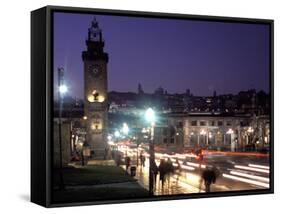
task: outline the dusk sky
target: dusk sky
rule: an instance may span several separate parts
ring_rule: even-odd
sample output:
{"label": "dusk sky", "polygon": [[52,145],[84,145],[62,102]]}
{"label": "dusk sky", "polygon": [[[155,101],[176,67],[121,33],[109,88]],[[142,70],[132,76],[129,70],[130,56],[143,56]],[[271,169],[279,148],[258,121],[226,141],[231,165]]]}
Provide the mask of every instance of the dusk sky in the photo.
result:
{"label": "dusk sky", "polygon": [[170,93],[183,93],[189,88],[194,95],[203,96],[212,95],[215,89],[218,94],[235,93],[253,88],[269,92],[269,25],[184,20],[112,16],[107,16],[83,14],[54,13],[54,67],[55,87],[57,83],[57,67],[65,67],[65,77],[69,90],[69,94],[74,97],[82,98],[84,92],[82,51],[86,49],[85,41],[88,29],[95,16],[102,30],[105,43],[105,52],[109,53],[108,74],[108,85],[109,91],[136,92],[138,83],[142,85],[144,92],[152,93],[157,87],[161,86]]}

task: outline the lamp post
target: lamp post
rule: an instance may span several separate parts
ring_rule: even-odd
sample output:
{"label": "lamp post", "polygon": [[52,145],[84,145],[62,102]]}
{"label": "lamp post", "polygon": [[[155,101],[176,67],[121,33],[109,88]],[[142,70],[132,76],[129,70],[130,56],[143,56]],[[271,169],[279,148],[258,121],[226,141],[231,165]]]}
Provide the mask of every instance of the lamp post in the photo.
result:
{"label": "lamp post", "polygon": [[153,196],[154,182],[154,178],[153,167],[155,163],[154,143],[154,135],[155,117],[155,113],[153,109],[152,108],[148,108],[145,113],[145,118],[148,123],[149,121],[149,123],[151,127],[150,135],[149,148],[149,155],[150,153],[149,162],[149,195],[152,196]]}
{"label": "lamp post", "polygon": [[59,138],[59,154],[60,174],[59,172],[60,180],[60,189],[64,189],[63,169],[62,156],[62,137],[61,128],[62,122],[61,118],[62,118],[63,98],[63,95],[67,92],[67,88],[65,84],[64,86],[64,69],[62,68],[58,68],[58,95],[59,113],[59,128],[58,132]]}

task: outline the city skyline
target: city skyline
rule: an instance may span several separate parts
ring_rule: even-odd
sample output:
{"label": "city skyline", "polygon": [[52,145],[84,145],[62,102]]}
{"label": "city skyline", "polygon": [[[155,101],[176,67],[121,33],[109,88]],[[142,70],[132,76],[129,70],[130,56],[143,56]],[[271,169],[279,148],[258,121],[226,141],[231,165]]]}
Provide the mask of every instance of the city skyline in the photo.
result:
{"label": "city skyline", "polygon": [[[109,91],[130,92],[136,92],[138,83],[142,84],[144,92],[153,93],[155,89],[161,86],[170,93],[184,93],[188,88],[194,95],[203,96],[211,96],[215,90],[218,94],[236,94],[240,91],[254,89],[269,92],[269,26],[260,24],[225,23],[217,22],[182,20],[156,19],[136,17],[103,16],[95,15],[103,32],[105,43],[105,51],[109,54],[108,75],[108,81]],[[69,94],[74,97],[83,98],[84,92],[83,68],[81,54],[86,47],[85,43],[87,32],[94,15],[59,13],[54,13],[54,81],[55,87],[57,82],[56,67],[64,67],[66,82],[69,86]]]}

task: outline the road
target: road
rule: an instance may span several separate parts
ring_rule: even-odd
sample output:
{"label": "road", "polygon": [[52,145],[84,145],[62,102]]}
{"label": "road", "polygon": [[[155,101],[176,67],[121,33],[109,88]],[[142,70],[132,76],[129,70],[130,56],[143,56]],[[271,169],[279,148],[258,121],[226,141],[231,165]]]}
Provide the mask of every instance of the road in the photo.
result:
{"label": "road", "polygon": [[[269,188],[269,157],[265,155],[263,156],[258,156],[250,154],[238,154],[233,153],[229,154],[225,153],[212,153],[206,154],[200,168],[200,165],[191,153],[167,155],[169,154],[156,153],[155,156],[156,164],[159,165],[161,159],[165,159],[170,158],[172,161],[174,166],[177,167],[176,160],[177,158],[180,164],[181,170],[172,174],[166,183],[163,188],[159,181],[159,175],[157,175],[156,183],[154,193],[156,195],[162,195],[181,194],[205,192],[204,185],[200,185],[201,172],[206,168],[207,165],[212,165],[217,167],[220,172],[220,175],[217,179],[216,183],[211,186],[211,192],[228,191],[250,190],[259,189],[265,189]],[[140,163],[137,169],[136,178],[141,185],[148,190],[149,182],[149,156],[146,152],[142,153],[146,156],[145,166],[141,168]],[[125,148],[127,149],[122,151],[124,156],[130,156],[132,161],[132,165],[137,165],[136,160],[137,155],[135,149]]]}

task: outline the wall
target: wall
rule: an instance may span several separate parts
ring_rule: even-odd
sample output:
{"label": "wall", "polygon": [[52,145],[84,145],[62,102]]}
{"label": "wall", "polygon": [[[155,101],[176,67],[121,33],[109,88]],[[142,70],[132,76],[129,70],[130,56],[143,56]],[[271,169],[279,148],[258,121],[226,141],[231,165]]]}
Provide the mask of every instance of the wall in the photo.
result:
{"label": "wall", "polygon": [[[230,214],[243,213],[276,213],[280,207],[281,193],[280,184],[281,158],[280,153],[281,129],[281,117],[279,109],[281,109],[281,84],[276,84],[281,82],[280,66],[281,50],[281,24],[280,1],[276,0],[205,0],[101,0],[85,0],[81,1],[67,0],[28,0],[22,1],[10,0],[1,2],[0,24],[1,28],[0,50],[1,56],[1,91],[1,129],[2,133],[1,144],[2,151],[1,156],[1,193],[0,197],[1,203],[1,213],[18,213],[22,212],[33,213],[103,213],[159,213],[163,214],[168,213],[226,213]],[[47,210],[28,202],[29,198],[30,166],[29,160],[30,142],[30,38],[30,11],[48,5],[62,5],[118,9],[155,11],[210,15],[245,17],[268,18],[275,19],[275,86],[275,117],[275,143],[275,159],[276,195],[270,195],[248,196],[192,200],[166,201],[160,202],[110,205],[90,206],[70,208],[51,209]]]}

